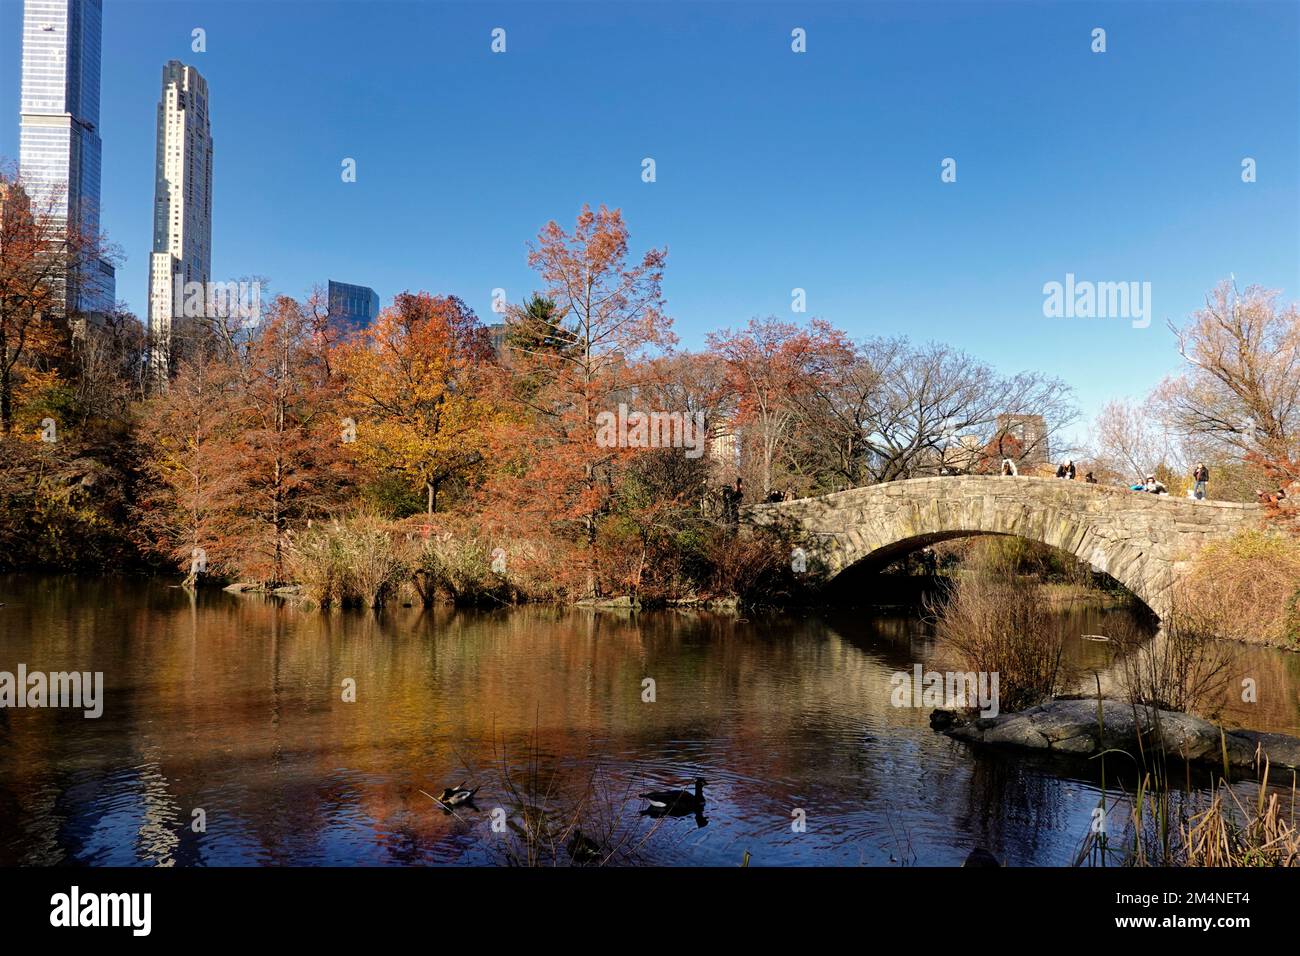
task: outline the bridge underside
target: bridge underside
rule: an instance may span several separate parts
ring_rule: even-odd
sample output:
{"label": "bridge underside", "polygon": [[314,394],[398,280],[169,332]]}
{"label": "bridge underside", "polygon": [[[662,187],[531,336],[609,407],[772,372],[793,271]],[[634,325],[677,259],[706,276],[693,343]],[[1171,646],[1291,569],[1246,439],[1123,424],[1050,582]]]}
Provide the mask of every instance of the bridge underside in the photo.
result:
{"label": "bridge underside", "polygon": [[[975,532],[950,530],[921,534],[883,546],[832,574],[828,579],[839,591],[853,587],[861,576],[875,575],[892,565],[925,548],[947,541],[978,537],[1020,537],[1024,540],[1037,541],[1005,532]],[[1103,574],[1127,590],[1146,606],[1146,602],[1142,595],[1135,592],[1113,577],[1104,569],[1083,561],[1095,573]],[[1070,557],[1078,560],[1078,556],[1062,551]]]}

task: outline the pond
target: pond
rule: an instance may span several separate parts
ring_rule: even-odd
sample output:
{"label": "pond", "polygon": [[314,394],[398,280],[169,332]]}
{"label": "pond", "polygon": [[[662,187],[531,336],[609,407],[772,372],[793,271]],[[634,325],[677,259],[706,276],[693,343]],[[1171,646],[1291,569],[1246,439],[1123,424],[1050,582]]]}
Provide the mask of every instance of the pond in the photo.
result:
{"label": "pond", "polygon": [[[73,709],[0,709],[0,865],[500,864],[519,848],[533,806],[557,829],[577,820],[623,863],[735,866],[748,854],[752,865],[957,865],[978,845],[1012,865],[1067,865],[1085,834],[1100,792],[1098,766],[975,751],[930,729],[927,709],[890,706],[890,677],[937,659],[932,631],[917,613],[741,614],[663,611],[635,614],[530,607],[489,611],[408,608],[320,615],[271,599],[205,591],[196,596],[153,578],[0,577],[0,670],[103,672],[103,714],[94,720]],[[1235,666],[1258,680],[1259,702],[1228,707],[1228,724],[1300,734],[1300,655],[1242,647]],[[642,790],[688,786],[697,776],[707,780],[703,815],[662,818],[642,816]],[[1109,650],[1076,635],[1104,631],[1112,610],[1061,611],[1075,664],[1105,668]],[[429,796],[464,780],[483,787],[472,805],[446,814]]]}

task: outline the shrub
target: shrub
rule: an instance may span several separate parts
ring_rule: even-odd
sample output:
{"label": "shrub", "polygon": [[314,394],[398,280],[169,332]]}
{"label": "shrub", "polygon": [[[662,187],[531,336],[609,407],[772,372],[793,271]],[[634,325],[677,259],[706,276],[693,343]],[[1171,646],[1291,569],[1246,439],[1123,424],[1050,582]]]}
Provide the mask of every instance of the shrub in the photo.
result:
{"label": "shrub", "polygon": [[710,571],[706,589],[711,597],[734,597],[746,603],[769,603],[797,598],[818,580],[818,569],[813,559],[808,559],[806,578],[796,579],[791,567],[792,539],[779,529],[756,528],[747,534],[733,534],[720,527],[706,538],[703,548],[705,560]]}
{"label": "shrub", "polygon": [[1155,635],[1131,622],[1115,621],[1110,635],[1117,655],[1121,688],[1133,704],[1149,708],[1199,713],[1207,717],[1215,717],[1224,699],[1232,656],[1231,649],[1215,637],[1212,622],[1199,617],[1195,612],[1176,604]]}
{"label": "shrub", "polygon": [[1005,712],[1023,709],[1055,695],[1068,681],[1063,665],[1064,633],[1035,585],[1009,574],[967,576],[945,586],[936,602],[927,600],[928,609],[934,618],[940,639],[957,654],[964,669],[998,674],[999,708]]}
{"label": "shrub", "polygon": [[1219,636],[1255,643],[1300,648],[1300,541],[1288,536],[1257,530],[1247,530],[1226,541],[1207,545],[1193,559],[1189,573],[1180,585],[1176,597],[1185,614],[1197,621],[1200,626]]}
{"label": "shrub", "polygon": [[393,535],[387,524],[373,516],[362,516],[345,521],[318,526],[290,539],[289,564],[291,572],[306,596],[322,607],[343,606],[355,604],[379,608],[394,594],[407,575],[407,567],[394,544]]}
{"label": "shrub", "polygon": [[416,588],[427,605],[440,598],[456,604],[478,604],[510,601],[511,595],[506,577],[491,570],[492,548],[489,542],[476,536],[459,536],[446,532],[432,535],[423,541],[415,565]]}
{"label": "shrub", "polygon": [[[564,597],[573,578],[571,556],[545,539],[523,539],[503,531],[495,533],[485,529],[475,520],[453,515],[435,515],[432,527],[425,516],[412,517],[407,524],[408,551],[413,585],[426,606],[441,601],[464,605],[514,603],[522,601],[555,600]],[[493,554],[499,548],[505,549],[506,571],[502,573],[492,570]]]}

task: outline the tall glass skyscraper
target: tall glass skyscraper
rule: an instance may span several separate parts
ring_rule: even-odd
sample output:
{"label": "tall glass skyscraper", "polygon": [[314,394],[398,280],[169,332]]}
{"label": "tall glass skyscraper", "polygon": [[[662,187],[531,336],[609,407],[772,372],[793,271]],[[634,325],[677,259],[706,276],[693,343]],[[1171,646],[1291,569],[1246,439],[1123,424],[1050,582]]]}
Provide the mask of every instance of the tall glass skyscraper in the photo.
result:
{"label": "tall glass skyscraper", "polygon": [[379,312],[379,298],[373,289],[363,286],[328,280],[328,311],[331,322],[352,329],[362,329],[368,327]]}
{"label": "tall glass skyscraper", "polygon": [[[99,235],[101,141],[98,134],[102,8],[100,0],[25,0],[24,11],[19,162],[21,177],[36,209],[52,213],[83,235]],[[112,265],[103,260],[86,268],[84,275],[69,277],[69,308],[85,312],[111,311],[115,298],[115,277]]]}
{"label": "tall glass skyscraper", "polygon": [[180,318],[176,304],[186,299],[192,283],[202,284],[204,300],[210,280],[211,247],[213,142],[211,137],[207,82],[195,68],[172,59],[163,67],[161,94],[157,110],[156,170],[149,303],[150,367],[156,385],[164,385],[175,359],[173,326]]}

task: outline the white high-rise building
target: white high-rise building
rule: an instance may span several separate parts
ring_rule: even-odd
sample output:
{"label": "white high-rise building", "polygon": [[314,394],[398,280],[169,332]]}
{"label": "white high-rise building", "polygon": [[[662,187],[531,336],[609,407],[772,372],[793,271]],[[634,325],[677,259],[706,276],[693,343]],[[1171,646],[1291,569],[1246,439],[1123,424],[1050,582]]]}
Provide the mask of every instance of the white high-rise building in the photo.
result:
{"label": "white high-rise building", "polygon": [[[100,0],[25,0],[23,22],[19,159],[19,176],[35,208],[94,244],[99,234],[101,141],[98,133],[102,10]],[[111,262],[79,253],[82,264],[78,275],[65,276],[68,311],[90,314],[112,311],[115,294],[115,274]]]}
{"label": "white high-rise building", "polygon": [[173,59],[163,68],[161,97],[157,109],[157,134],[153,240],[150,268],[149,316],[151,374],[156,384],[164,385],[173,363],[173,325],[183,317],[187,291],[197,288],[189,283],[200,283],[204,302],[207,298],[211,261],[212,165],[213,147],[210,129],[207,83],[196,69]]}

